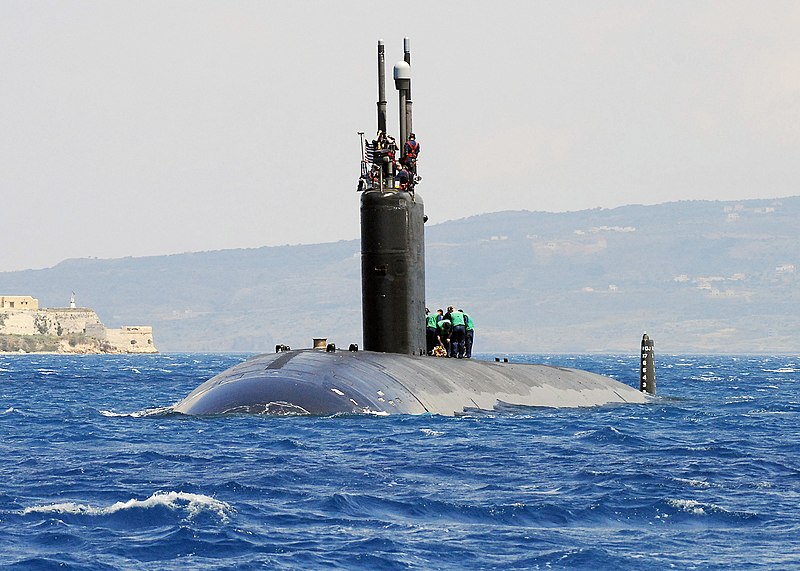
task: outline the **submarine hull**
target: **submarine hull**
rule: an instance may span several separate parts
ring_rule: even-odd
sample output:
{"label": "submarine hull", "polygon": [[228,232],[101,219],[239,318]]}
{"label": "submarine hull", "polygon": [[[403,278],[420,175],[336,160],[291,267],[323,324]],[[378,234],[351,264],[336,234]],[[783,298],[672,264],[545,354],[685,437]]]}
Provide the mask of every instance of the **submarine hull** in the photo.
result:
{"label": "submarine hull", "polygon": [[308,349],[256,356],[208,380],[173,407],[174,412],[192,415],[243,413],[287,415],[301,414],[322,415],[345,414],[437,414],[450,416],[460,414],[469,409],[491,410],[500,404],[551,407],[584,407],[615,403],[643,403],[648,399],[643,393],[618,381],[589,372],[546,365],[500,363],[458,359],[445,359],[365,351],[353,352],[326,352]]}

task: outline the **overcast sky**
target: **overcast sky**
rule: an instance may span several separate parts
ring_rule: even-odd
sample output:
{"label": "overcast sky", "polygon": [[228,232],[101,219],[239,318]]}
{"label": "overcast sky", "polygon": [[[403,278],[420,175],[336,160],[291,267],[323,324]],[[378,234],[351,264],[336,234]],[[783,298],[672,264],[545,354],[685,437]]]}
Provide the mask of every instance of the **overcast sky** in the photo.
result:
{"label": "overcast sky", "polygon": [[[560,211],[690,199],[768,198],[800,194],[800,1],[684,1],[416,2],[232,1],[68,1],[2,0],[0,8],[0,271],[48,267],[66,258],[140,256],[204,250],[332,241],[358,238],[359,131],[376,131],[376,41],[385,40],[389,81],[393,63],[401,59],[404,35],[412,41],[414,129],[421,144],[419,190],[432,223],[506,209]],[[397,96],[388,80],[390,132],[397,133]]]}

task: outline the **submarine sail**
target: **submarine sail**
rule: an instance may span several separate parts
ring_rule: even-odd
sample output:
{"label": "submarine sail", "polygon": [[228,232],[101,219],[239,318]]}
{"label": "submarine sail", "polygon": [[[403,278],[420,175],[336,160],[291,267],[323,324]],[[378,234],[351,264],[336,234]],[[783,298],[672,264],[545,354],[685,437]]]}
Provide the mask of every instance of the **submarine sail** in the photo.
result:
{"label": "submarine sail", "polygon": [[[644,403],[647,399],[644,393],[618,381],[586,371],[543,365],[485,362],[468,359],[441,359],[427,356],[424,323],[425,296],[424,203],[414,184],[419,181],[416,170],[406,186],[396,184],[392,151],[393,140],[387,136],[383,41],[378,41],[378,136],[369,165],[364,159],[360,182],[363,352],[351,345],[351,351],[308,349],[292,350],[278,345],[275,353],[256,356],[207,380],[172,408],[175,412],[193,415],[233,413],[330,415],[335,414],[431,414],[456,415],[473,408],[490,410],[501,404],[554,407],[578,407],[617,403]],[[409,41],[404,41],[404,60],[395,65],[394,78],[399,95],[401,145],[411,133],[411,74]]]}

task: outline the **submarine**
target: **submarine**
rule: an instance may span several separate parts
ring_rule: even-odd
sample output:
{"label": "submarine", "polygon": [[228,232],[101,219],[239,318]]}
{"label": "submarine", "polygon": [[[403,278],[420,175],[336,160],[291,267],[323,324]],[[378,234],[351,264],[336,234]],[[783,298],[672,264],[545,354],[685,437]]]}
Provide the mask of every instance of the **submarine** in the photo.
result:
{"label": "submarine", "polygon": [[[279,344],[275,352],[255,356],[207,380],[172,407],[174,412],[190,415],[242,413],[281,415],[394,414],[433,414],[453,416],[477,409],[489,411],[507,405],[542,407],[586,407],[617,403],[644,403],[655,390],[653,342],[644,334],[639,389],[601,375],[577,369],[546,365],[508,363],[508,359],[488,361],[427,356],[425,332],[425,285],[424,202],[415,185],[420,182],[415,164],[409,184],[398,184],[390,146],[367,143],[367,152],[362,139],[362,172],[359,180],[361,243],[362,316],[363,349],[352,343],[347,351],[323,342],[317,348],[294,350]],[[400,141],[404,143],[412,132],[411,68],[410,41],[404,39],[404,58],[394,66],[393,75],[399,97]],[[379,39],[377,53],[378,67],[377,140],[387,140],[387,104],[385,90],[385,47]]]}

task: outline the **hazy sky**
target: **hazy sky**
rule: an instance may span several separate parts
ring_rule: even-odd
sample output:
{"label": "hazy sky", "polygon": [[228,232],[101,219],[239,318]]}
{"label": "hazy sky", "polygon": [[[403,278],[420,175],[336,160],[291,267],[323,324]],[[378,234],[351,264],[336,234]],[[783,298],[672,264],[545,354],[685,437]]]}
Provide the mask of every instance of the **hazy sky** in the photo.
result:
{"label": "hazy sky", "polygon": [[689,199],[765,198],[800,194],[800,1],[682,1],[416,2],[232,1],[68,1],[2,0],[0,10],[0,271],[51,266],[66,258],[139,256],[216,249],[333,241],[358,237],[359,131],[376,131],[376,41],[386,41],[390,132],[397,133],[397,97],[391,81],[391,66],[402,57],[403,36],[412,39],[414,127],[421,145],[419,190],[432,223],[508,209],[559,211]]}

